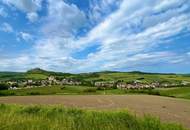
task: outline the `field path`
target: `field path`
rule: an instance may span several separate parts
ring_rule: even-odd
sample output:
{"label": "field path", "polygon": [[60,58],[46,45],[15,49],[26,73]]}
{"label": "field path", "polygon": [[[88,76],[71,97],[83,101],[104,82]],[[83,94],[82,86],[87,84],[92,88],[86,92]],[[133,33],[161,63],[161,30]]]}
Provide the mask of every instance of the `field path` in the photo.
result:
{"label": "field path", "polygon": [[190,100],[172,98],[156,96],[142,95],[80,95],[76,96],[68,95],[66,96],[16,96],[4,97],[0,97],[0,103],[26,104],[62,104],[69,107],[78,107],[92,109],[124,109],[126,108],[133,112],[134,112],[139,115],[149,114],[160,117],[160,119],[164,121],[177,122],[182,124],[185,126],[190,128]]}

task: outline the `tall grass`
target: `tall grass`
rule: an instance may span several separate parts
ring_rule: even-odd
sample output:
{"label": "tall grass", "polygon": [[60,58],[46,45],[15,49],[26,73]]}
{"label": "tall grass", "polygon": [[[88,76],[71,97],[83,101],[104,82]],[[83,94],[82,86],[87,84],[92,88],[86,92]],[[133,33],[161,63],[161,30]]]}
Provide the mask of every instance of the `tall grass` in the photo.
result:
{"label": "tall grass", "polygon": [[65,108],[61,106],[32,106],[12,105],[8,105],[0,104],[0,130],[185,130],[180,125],[164,123],[161,123],[159,119],[147,116],[142,118],[138,118],[125,110],[121,111],[104,111],[84,110],[72,108]]}

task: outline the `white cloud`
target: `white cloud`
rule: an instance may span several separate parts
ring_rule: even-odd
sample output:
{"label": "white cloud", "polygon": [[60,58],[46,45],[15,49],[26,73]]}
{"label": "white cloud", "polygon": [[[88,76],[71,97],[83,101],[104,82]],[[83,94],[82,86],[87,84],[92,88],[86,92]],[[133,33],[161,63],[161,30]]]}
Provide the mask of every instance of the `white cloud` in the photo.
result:
{"label": "white cloud", "polygon": [[[85,13],[79,9],[76,5],[70,4],[68,4],[61,0],[57,0],[56,2],[52,0],[48,0],[48,16],[43,18],[44,23],[41,28],[42,33],[42,37],[39,38],[35,43],[32,49],[31,48],[31,53],[24,54],[19,57],[11,58],[11,60],[4,60],[4,64],[2,59],[0,63],[2,62],[2,66],[7,66],[7,68],[12,67],[11,62],[17,63],[19,63],[12,68],[19,68],[19,70],[22,70],[21,66],[25,65],[26,69],[33,68],[34,66],[39,67],[46,69],[53,69],[59,71],[59,70],[70,71],[74,67],[72,66],[78,62],[78,61],[72,58],[70,55],[74,49],[72,43],[77,44],[73,42],[75,41],[75,34],[78,30],[84,26],[86,19]],[[26,41],[31,39],[31,35],[27,33],[23,32],[21,32],[17,35]],[[25,62],[23,62],[23,55],[24,55],[24,58]],[[33,59],[32,61],[29,59]]]}
{"label": "white cloud", "polygon": [[0,16],[5,17],[9,16],[8,15],[4,8],[2,7],[0,7]]}
{"label": "white cloud", "polygon": [[35,48],[36,53],[41,57],[47,57],[52,58],[61,57],[70,56],[68,55],[71,50],[70,49],[69,45],[70,41],[69,40],[64,38],[54,37],[55,38],[43,39],[39,40],[36,44],[34,50]]}
{"label": "white cloud", "polygon": [[41,6],[42,0],[2,0],[2,2],[10,6],[16,7],[18,9],[26,13],[27,17],[30,21],[34,22],[34,19],[36,19],[37,13],[35,13],[41,9]]}
{"label": "white cloud", "polygon": [[26,41],[32,40],[33,38],[31,34],[24,32],[20,32],[19,34],[22,39]]}
{"label": "white cloud", "polygon": [[176,8],[180,5],[184,4],[186,1],[187,0],[163,0],[165,1],[161,1],[160,4],[159,3],[156,7],[155,5],[155,10],[160,11],[162,11],[173,8],[175,9]]}
{"label": "white cloud", "polygon": [[96,23],[101,21],[105,19],[104,18],[112,12],[113,12],[113,8],[117,8],[121,2],[123,0],[116,0],[118,1],[112,0],[100,0],[102,1],[96,0],[91,0],[90,2],[90,6],[89,17],[91,21],[91,23]]}
{"label": "white cloud", "polygon": [[31,59],[33,58],[26,55],[21,55],[17,57],[0,57],[0,67],[1,65],[0,71],[11,71],[9,70],[17,71],[24,71],[29,69],[34,67],[31,67],[34,65],[32,60]]}
{"label": "white cloud", "polygon": [[[118,10],[109,16],[102,22],[91,30],[87,35],[87,36],[78,40],[74,39],[67,42],[61,38],[57,37],[48,44],[44,44],[44,46],[48,45],[48,47],[43,51],[38,47],[38,52],[46,52],[47,48],[51,48],[50,55],[57,57],[70,57],[73,51],[84,49],[97,41],[100,43],[100,51],[89,54],[88,59],[74,61],[77,63],[73,65],[75,70],[81,71],[88,70],[92,70],[93,67],[98,70],[111,69],[116,67],[120,68],[129,67],[137,65],[141,62],[144,64],[146,63],[141,61],[150,61],[159,62],[165,55],[166,59],[162,62],[168,62],[167,60],[172,60],[172,58],[167,58],[173,56],[169,53],[155,53],[149,52],[153,48],[154,48],[160,44],[163,43],[171,37],[181,33],[183,31],[189,32],[190,18],[189,14],[184,13],[188,8],[183,6],[173,9],[167,9],[167,11],[157,14],[155,14],[156,20],[154,21],[154,12],[158,13],[158,9],[155,9],[155,6],[157,6],[161,3],[157,1],[152,2],[148,1],[143,2],[143,5],[140,1],[136,0],[132,2],[125,0],[120,6]],[[148,51],[149,53],[144,55],[142,53]],[[65,33],[58,31],[60,33],[58,36]],[[153,63],[147,62],[148,65]],[[53,53],[58,52],[58,55]],[[152,21],[152,23],[150,22],[147,21]],[[159,60],[152,60],[157,59]]]}
{"label": "white cloud", "polygon": [[[182,33],[190,32],[190,14],[184,13],[189,9],[189,5],[187,8],[187,3],[182,4],[177,2],[175,9],[171,8],[167,8],[167,10],[163,12],[158,13],[158,9],[153,8],[161,3],[158,1],[151,2],[147,1],[143,2],[143,4],[137,0],[133,2],[127,0],[123,2],[118,10],[109,16],[101,23],[93,29],[91,30],[86,39],[87,43],[93,43],[97,41],[101,43],[101,51],[90,54],[87,60],[84,61],[87,63],[82,65],[86,67],[91,66],[87,68],[93,68],[96,66],[104,66],[113,66],[108,69],[112,69],[114,64],[119,67],[119,65],[124,65],[127,67],[135,61],[130,61],[131,55],[138,54],[142,55],[144,51],[145,52],[150,51],[158,46],[162,43],[166,43],[169,39],[172,40],[172,37]],[[150,57],[153,61],[154,57]],[[154,17],[156,19],[154,22]],[[141,62],[143,61],[139,60]]]}
{"label": "white cloud", "polygon": [[70,4],[70,5],[61,0],[57,0],[56,2],[53,0],[49,0],[48,12],[48,16],[46,17],[44,26],[42,27],[42,31],[45,35],[52,36],[69,37],[76,33],[78,29],[79,29],[85,25],[86,19],[85,13],[83,11],[79,10],[77,6],[73,4]]}
{"label": "white cloud", "polygon": [[[93,18],[101,23],[99,23],[94,27],[83,37],[76,35],[81,28],[85,26],[86,18],[85,13],[79,9],[76,5],[66,3],[61,0],[53,1],[55,0],[48,0],[48,16],[44,18],[44,23],[41,28],[42,36],[34,45],[30,54],[28,54],[28,60],[32,58],[32,61],[26,61],[26,66],[30,67],[35,65],[35,66],[53,70],[62,71],[79,72],[119,69],[151,65],[161,63],[166,65],[187,62],[189,58],[189,53],[184,54],[180,54],[170,51],[164,51],[156,50],[161,46],[165,46],[165,42],[172,41],[172,38],[180,34],[185,34],[190,32],[190,14],[188,11],[190,8],[190,2],[188,1],[171,0],[171,2],[156,0],[155,1],[149,0],[142,1],[138,0],[129,1],[127,0],[123,0],[122,3],[118,4],[118,8],[115,12],[109,12],[109,6],[116,2],[113,0],[102,0],[97,6],[93,8],[91,12],[100,13],[101,20],[97,20],[98,18]],[[72,54],[85,50],[88,46],[92,46],[97,43],[99,47],[98,51],[91,52],[83,59],[72,58]],[[103,7],[107,8],[109,13],[111,13],[106,17],[102,16],[101,11],[105,9]]]}
{"label": "white cloud", "polygon": [[0,30],[5,32],[9,33],[13,32],[13,29],[11,25],[7,23],[3,23],[0,28]]}
{"label": "white cloud", "polygon": [[24,11],[25,12],[34,12],[40,9],[41,8],[41,4],[42,0],[2,0],[4,3],[10,6],[13,6],[19,9],[20,10]]}
{"label": "white cloud", "polygon": [[29,13],[27,14],[27,18],[28,18],[30,22],[35,22],[38,18],[38,14],[34,12]]}

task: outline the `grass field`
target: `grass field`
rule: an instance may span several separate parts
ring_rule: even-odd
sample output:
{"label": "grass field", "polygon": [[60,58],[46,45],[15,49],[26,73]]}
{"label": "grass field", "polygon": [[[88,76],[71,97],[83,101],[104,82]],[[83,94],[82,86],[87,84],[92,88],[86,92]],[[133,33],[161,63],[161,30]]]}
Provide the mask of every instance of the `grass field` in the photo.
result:
{"label": "grass field", "polygon": [[49,87],[40,87],[27,89],[9,90],[1,90],[0,92],[0,96],[18,96],[37,95],[112,95],[117,94],[115,95],[134,94],[143,94],[154,95],[172,97],[177,98],[181,98],[190,99],[190,87],[185,87],[167,88],[161,88],[151,89],[133,90],[125,90],[117,89],[99,90],[95,87],[79,86],[53,86]]}
{"label": "grass field", "polygon": [[174,88],[159,88],[147,90],[129,90],[125,92],[129,93],[142,94],[156,95],[160,96],[164,96],[178,98],[190,99],[190,87],[176,87]]}
{"label": "grass field", "polygon": [[50,86],[52,87],[48,86],[50,87],[40,87],[24,89],[12,90],[4,90],[0,91],[0,96],[9,96],[14,95],[18,96],[35,95],[67,95],[67,94],[71,95],[76,94],[74,95],[83,94],[89,94],[91,93],[96,94],[96,88],[89,87],[83,86]]}
{"label": "grass field", "polygon": [[83,110],[72,108],[65,108],[61,106],[31,106],[9,105],[5,105],[1,104],[0,107],[0,129],[3,130],[185,130],[179,125],[175,124],[161,123],[159,119],[147,116],[142,118],[138,118],[125,110],[121,111],[107,111]]}
{"label": "grass field", "polygon": [[18,96],[37,95],[84,95],[82,94],[87,95],[110,95],[117,94],[115,95],[132,94],[142,94],[155,95],[171,97],[180,98],[190,99],[190,87],[185,87],[167,88],[161,88],[151,89],[133,90],[123,90],[117,89],[99,90],[95,87],[79,86],[54,86],[50,87],[40,87],[27,89],[9,90],[1,90],[0,92],[0,96]]}
{"label": "grass field", "polygon": [[161,89],[157,89],[155,90],[160,92],[160,95],[165,96],[173,97],[180,98],[190,99],[190,87],[183,87],[181,88],[177,87],[179,88],[175,88]]}

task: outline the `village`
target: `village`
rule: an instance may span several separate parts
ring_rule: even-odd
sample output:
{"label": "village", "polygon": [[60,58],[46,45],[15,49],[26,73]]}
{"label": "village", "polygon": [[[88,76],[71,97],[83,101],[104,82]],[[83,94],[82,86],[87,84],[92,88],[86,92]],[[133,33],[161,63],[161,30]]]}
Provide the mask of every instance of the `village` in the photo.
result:
{"label": "village", "polygon": [[[161,83],[159,82],[145,83],[139,80],[135,80],[130,82],[131,83],[120,80],[116,81],[92,81],[87,85],[94,87],[108,89],[116,88],[121,89],[152,89],[161,87],[165,88],[170,87],[185,86],[190,84],[190,82],[184,81],[179,82],[175,83]],[[9,81],[3,82],[8,85],[10,90],[11,88],[12,90],[17,89],[24,89],[38,87],[44,87],[58,85],[62,86],[65,85],[79,86],[79,85],[83,86],[85,85],[85,81],[82,81],[70,78],[57,79],[55,76],[50,76],[46,79],[40,80],[33,80],[31,79],[25,80]]]}

